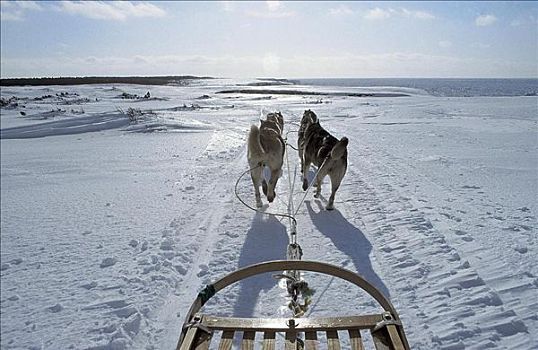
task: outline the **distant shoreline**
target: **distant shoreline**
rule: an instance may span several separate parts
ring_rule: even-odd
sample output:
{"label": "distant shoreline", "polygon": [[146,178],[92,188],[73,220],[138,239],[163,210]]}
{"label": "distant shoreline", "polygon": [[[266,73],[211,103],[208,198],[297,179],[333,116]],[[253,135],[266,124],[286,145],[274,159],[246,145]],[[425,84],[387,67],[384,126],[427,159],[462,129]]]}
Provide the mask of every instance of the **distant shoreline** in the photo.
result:
{"label": "distant shoreline", "polygon": [[343,92],[324,92],[314,91],[292,90],[261,89],[233,89],[229,90],[216,91],[216,94],[264,94],[268,95],[272,94],[281,95],[302,95],[325,96],[335,96],[358,97],[409,97],[410,95],[402,93],[365,93]]}
{"label": "distant shoreline", "polygon": [[215,79],[212,77],[186,76],[138,76],[116,77],[97,77],[91,76],[89,77],[62,77],[54,78],[50,77],[36,78],[4,78],[0,79],[0,86],[34,86],[57,85],[72,85],[95,84],[129,84],[152,85],[165,85],[169,84],[186,85],[188,80],[205,79]]}

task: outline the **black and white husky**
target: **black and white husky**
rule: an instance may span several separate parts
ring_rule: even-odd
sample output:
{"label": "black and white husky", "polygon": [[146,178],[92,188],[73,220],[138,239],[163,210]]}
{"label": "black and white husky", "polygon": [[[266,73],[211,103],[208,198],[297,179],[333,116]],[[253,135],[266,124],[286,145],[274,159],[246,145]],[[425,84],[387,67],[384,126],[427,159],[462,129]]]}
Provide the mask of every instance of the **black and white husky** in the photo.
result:
{"label": "black and white husky", "polygon": [[[278,180],[282,173],[283,160],[285,149],[285,144],[282,135],[284,123],[283,117],[280,112],[266,114],[266,120],[260,120],[260,126],[252,125],[248,138],[248,150],[247,155],[251,176],[255,191],[256,202],[257,208],[263,205],[260,196],[259,186],[262,185],[262,189],[269,202],[273,202],[275,195],[275,188]],[[268,184],[263,177],[263,171],[265,167],[269,167],[271,174]]]}
{"label": "black and white husky", "polygon": [[303,190],[307,191],[308,185],[307,175],[311,162],[319,168],[318,174],[314,180],[317,188],[315,194],[316,199],[321,193],[321,183],[325,176],[330,175],[332,191],[326,209],[333,210],[335,194],[338,189],[347,170],[347,151],[348,139],[344,136],[340,141],[331,135],[319,124],[319,120],[315,113],[310,110],[306,110],[303,115],[300,128],[298,134],[298,143],[299,155],[301,159],[301,170],[303,178]]}

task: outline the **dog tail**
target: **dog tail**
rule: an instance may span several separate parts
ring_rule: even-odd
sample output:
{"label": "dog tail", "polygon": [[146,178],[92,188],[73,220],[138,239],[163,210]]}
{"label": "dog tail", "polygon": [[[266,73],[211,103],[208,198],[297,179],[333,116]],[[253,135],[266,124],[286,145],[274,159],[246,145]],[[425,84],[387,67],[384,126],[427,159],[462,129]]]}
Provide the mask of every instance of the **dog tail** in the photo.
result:
{"label": "dog tail", "polygon": [[330,156],[333,159],[337,159],[342,157],[347,149],[348,142],[348,138],[347,137],[343,137],[340,141],[339,140],[333,148],[332,148]]}
{"label": "dog tail", "polygon": [[250,155],[255,156],[262,156],[265,152],[265,151],[262,146],[260,140],[260,131],[257,125],[252,125],[251,128],[248,138],[248,150]]}

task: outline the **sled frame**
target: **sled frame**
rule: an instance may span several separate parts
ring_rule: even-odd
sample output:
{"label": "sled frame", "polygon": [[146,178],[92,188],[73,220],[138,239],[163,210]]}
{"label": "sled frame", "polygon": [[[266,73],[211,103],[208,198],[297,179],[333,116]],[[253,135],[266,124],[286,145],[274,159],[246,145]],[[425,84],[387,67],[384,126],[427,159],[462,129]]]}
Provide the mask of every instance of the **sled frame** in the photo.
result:
{"label": "sled frame", "polygon": [[[333,265],[314,261],[286,260],[278,260],[252,265],[233,272],[205,288],[194,301],[187,315],[176,350],[207,350],[214,335],[220,334],[219,350],[230,350],[233,344],[240,340],[241,350],[253,350],[257,337],[263,350],[274,350],[276,346],[276,335],[284,337],[284,350],[296,350],[301,349],[312,350],[316,349],[341,350],[341,335],[345,334],[349,340],[349,345],[352,350],[365,350],[360,331],[370,331],[376,350],[410,350],[400,318],[390,301],[377,289],[360,275]],[[221,317],[199,314],[201,307],[216,293],[227,286],[246,278],[262,273],[295,270],[316,272],[341,278],[359,287],[373,297],[383,309],[381,313],[355,316],[312,318],[245,318]],[[321,344],[319,338],[326,339],[326,344]]]}

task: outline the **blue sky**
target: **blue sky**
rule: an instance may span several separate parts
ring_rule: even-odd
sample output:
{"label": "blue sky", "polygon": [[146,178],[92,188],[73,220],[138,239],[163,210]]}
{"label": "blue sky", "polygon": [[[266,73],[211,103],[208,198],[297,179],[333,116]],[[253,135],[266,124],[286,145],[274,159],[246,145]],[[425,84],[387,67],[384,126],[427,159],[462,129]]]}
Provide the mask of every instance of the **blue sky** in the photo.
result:
{"label": "blue sky", "polygon": [[1,77],[109,75],[178,75],[187,74],[229,77],[287,77],[291,78],[324,77],[538,77],[538,2],[286,2],[282,1],[236,2],[227,1],[217,2],[89,2],[64,1],[60,2],[5,1],[1,0]]}

